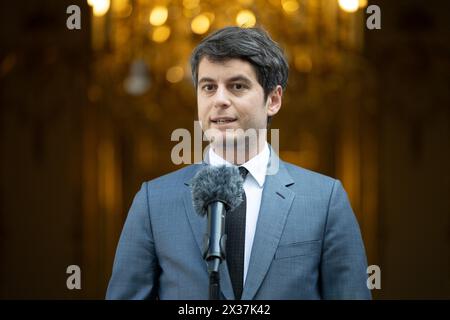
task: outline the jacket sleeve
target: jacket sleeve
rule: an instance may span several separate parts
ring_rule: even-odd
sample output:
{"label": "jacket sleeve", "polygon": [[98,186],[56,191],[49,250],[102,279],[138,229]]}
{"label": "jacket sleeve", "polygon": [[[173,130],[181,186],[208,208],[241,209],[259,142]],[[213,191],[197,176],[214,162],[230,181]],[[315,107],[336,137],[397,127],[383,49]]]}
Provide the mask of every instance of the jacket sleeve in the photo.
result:
{"label": "jacket sleeve", "polygon": [[371,293],[367,286],[367,261],[363,242],[358,223],[350,205],[347,195],[340,182],[336,179],[332,189],[329,202],[327,218],[325,228],[321,264],[320,270],[321,288],[322,299],[371,299]]}
{"label": "jacket sleeve", "polygon": [[148,187],[147,183],[143,183],[140,191],[136,194],[129,212],[120,237],[116,252],[112,274],[108,287],[106,295],[106,299],[154,299],[157,295],[157,285],[159,269],[154,243],[149,213],[148,196]]}

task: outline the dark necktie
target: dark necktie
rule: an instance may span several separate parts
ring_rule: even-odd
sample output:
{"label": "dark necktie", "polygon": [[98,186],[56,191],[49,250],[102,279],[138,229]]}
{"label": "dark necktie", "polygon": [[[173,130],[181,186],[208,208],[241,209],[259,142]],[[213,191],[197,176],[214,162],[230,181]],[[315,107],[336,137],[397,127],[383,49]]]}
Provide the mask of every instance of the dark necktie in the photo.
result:
{"label": "dark necktie", "polygon": [[[242,193],[243,201],[237,208],[226,216],[226,232],[227,236],[226,245],[226,259],[234,292],[236,300],[240,300],[243,288],[244,266],[245,240],[246,218],[246,197],[245,192]],[[249,171],[243,167],[239,167],[240,173],[244,181]]]}

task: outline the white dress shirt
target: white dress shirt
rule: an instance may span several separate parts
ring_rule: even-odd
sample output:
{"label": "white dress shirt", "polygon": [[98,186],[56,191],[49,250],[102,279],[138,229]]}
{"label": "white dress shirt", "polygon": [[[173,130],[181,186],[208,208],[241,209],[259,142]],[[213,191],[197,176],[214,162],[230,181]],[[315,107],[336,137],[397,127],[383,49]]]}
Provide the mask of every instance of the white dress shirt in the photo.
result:
{"label": "white dress shirt", "polygon": [[[260,208],[262,195],[266,174],[268,164],[270,156],[270,151],[267,142],[266,142],[263,150],[250,160],[241,165],[246,168],[249,172],[244,182],[244,190],[246,194],[247,201],[246,216],[245,248],[244,267],[244,284],[245,282],[249,264],[256,227]],[[212,148],[209,148],[208,159],[209,164],[214,166],[225,165],[233,165],[214,152]]]}

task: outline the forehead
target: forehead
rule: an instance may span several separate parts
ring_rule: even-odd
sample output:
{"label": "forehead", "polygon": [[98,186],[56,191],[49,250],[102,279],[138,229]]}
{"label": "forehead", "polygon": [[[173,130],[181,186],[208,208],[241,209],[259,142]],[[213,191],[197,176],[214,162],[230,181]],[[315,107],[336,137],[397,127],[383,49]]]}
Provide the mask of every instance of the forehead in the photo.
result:
{"label": "forehead", "polygon": [[253,66],[248,62],[244,60],[236,58],[229,59],[221,61],[213,61],[204,56],[200,61],[198,69],[198,80],[204,77],[207,78],[211,78],[217,81],[224,80],[238,76],[244,76],[250,80],[257,82],[257,78],[256,73]]}

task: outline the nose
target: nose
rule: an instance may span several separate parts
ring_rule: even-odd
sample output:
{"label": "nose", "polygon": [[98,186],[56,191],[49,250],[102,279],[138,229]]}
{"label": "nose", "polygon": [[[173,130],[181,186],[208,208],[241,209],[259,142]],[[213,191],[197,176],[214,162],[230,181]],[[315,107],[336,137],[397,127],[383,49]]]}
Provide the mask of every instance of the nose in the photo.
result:
{"label": "nose", "polygon": [[231,103],[227,90],[223,86],[219,86],[214,96],[215,100],[214,101],[214,107],[219,108],[228,108],[231,104]]}

